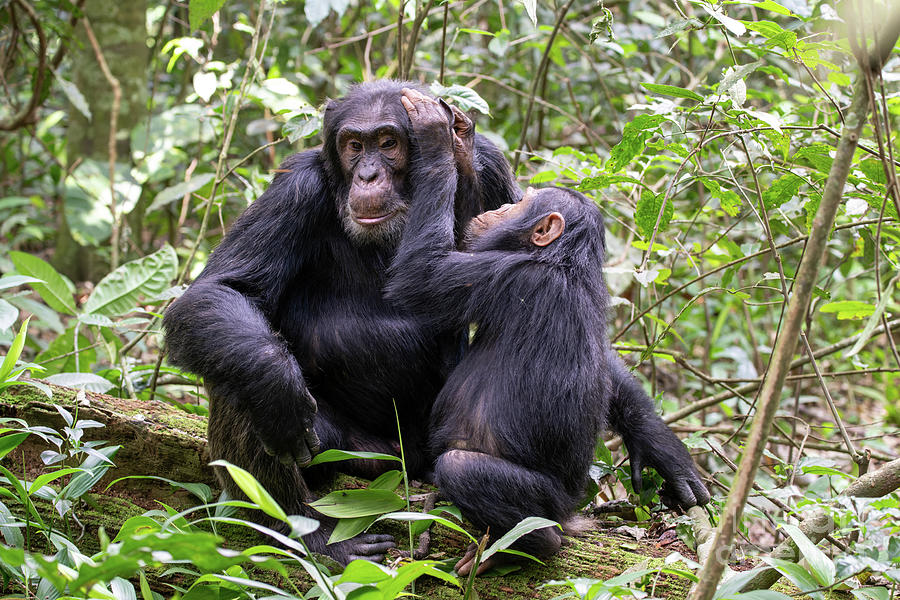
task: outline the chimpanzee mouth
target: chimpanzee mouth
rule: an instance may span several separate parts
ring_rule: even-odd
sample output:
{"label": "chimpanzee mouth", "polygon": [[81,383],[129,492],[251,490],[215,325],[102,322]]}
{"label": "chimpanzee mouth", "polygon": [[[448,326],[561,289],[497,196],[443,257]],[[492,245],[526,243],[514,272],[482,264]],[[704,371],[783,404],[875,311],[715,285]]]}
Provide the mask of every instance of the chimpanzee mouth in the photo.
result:
{"label": "chimpanzee mouth", "polygon": [[376,225],[389,220],[396,215],[397,211],[392,211],[381,215],[373,216],[359,216],[351,213],[352,219],[357,223],[364,226]]}

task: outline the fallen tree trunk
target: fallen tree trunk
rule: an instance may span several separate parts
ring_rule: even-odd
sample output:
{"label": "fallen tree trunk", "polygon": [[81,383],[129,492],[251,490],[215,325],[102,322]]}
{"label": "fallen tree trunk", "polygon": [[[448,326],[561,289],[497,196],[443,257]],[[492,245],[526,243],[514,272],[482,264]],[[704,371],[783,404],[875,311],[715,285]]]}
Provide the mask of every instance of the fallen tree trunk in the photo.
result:
{"label": "fallen tree trunk", "polygon": [[[49,398],[36,388],[29,386],[13,386],[0,392],[0,417],[21,419],[31,426],[43,425],[60,431],[65,425],[63,418],[53,405],[58,404],[81,419],[90,419],[103,423],[105,427],[84,429],[84,440],[103,440],[121,447],[114,459],[117,469],[111,470],[108,479],[129,475],[153,475],[165,477],[176,481],[215,484],[206,442],[206,418],[191,414],[160,401],[136,401],[87,392],[80,403],[76,398],[78,392],[74,389],[51,385],[53,399]],[[27,455],[33,449],[47,450],[46,444],[35,435],[21,446]],[[16,460],[16,456],[10,455],[4,460]]]}

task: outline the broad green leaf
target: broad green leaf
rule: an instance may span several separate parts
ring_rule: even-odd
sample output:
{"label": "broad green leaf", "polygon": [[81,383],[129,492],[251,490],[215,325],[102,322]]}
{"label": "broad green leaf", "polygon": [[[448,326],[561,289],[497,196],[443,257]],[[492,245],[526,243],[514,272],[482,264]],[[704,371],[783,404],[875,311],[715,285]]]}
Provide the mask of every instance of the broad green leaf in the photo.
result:
{"label": "broad green leaf", "polygon": [[701,29],[703,26],[702,22],[695,18],[689,18],[675,21],[660,31],[655,37],[657,39],[671,35],[675,33],[679,33],[683,31],[690,30]]}
{"label": "broad green leaf", "polygon": [[36,278],[22,275],[10,275],[8,276],[0,277],[0,290],[16,287],[27,284],[39,283],[42,281]]}
{"label": "broad green leaf", "polygon": [[371,584],[393,578],[393,572],[386,567],[366,560],[354,560],[348,564],[339,578],[336,583],[350,582],[356,584]]}
{"label": "broad green leaf", "polygon": [[764,589],[762,590],[755,590],[744,593],[736,594],[727,597],[727,600],[793,600],[792,597],[777,591]]}
{"label": "broad green leaf", "polygon": [[870,316],[875,312],[876,306],[860,301],[851,300],[849,301],[838,301],[825,304],[819,308],[820,312],[827,313],[836,313],[839,320],[860,319]]}
{"label": "broad green leaf", "polygon": [[[664,193],[656,194],[648,190],[643,190],[635,212],[635,221],[640,233],[646,238],[650,237],[657,223],[659,217],[659,226],[658,231],[662,232],[666,229],[674,214],[673,198],[669,198],[663,210],[662,203],[665,195]],[[662,217],[659,216],[662,209]]]}
{"label": "broad green leaf", "polygon": [[0,331],[3,331],[12,327],[18,317],[19,313],[18,309],[5,300],[0,299]]}
{"label": "broad green leaf", "polygon": [[647,141],[651,135],[657,131],[659,127],[667,118],[663,115],[653,115],[641,114],[624,126],[622,140],[611,149],[609,159],[606,165],[606,170],[610,173],[615,173],[626,166],[643,151]]}
{"label": "broad green leaf", "polygon": [[86,372],[74,372],[70,373],[60,373],[48,376],[44,379],[53,384],[68,387],[75,388],[102,394],[115,387],[113,383],[101,376]]}
{"label": "broad green leaf", "polygon": [[377,518],[377,515],[339,519],[328,539],[327,544],[334,544],[352,538],[366,530]]}
{"label": "broad green leaf", "polygon": [[731,87],[744,80],[748,75],[758,68],[763,65],[763,61],[755,61],[755,62],[735,67],[730,67],[719,83],[716,90],[718,94],[723,95],[727,93]]}
{"label": "broad green leaf", "polygon": [[428,575],[442,580],[458,588],[460,585],[459,581],[452,575],[436,568],[436,561],[416,561],[406,564],[400,567],[393,578],[378,583],[377,587],[381,590],[383,598],[396,598],[400,596],[405,588],[413,581],[424,575]]}
{"label": "broad green leaf", "polygon": [[858,166],[870,181],[883,185],[886,185],[886,178],[883,165],[881,161],[873,159],[865,159],[860,162]]}
{"label": "broad green leaf", "polygon": [[774,181],[762,193],[764,205],[768,209],[776,208],[791,200],[792,197],[796,195],[804,181],[800,176],[789,173],[780,177]]}
{"label": "broad green leaf", "polygon": [[191,31],[199,29],[202,24],[221,8],[224,4],[226,0],[190,0],[189,5],[189,23]]}
{"label": "broad green leaf", "polygon": [[741,21],[747,28],[760,34],[767,38],[772,38],[784,32],[784,29],[778,24],[774,22],[765,20],[761,20],[759,21]]}
{"label": "broad green leaf", "polygon": [[662,95],[673,97],[690,99],[699,102],[703,102],[704,98],[698,94],[690,90],[675,86],[662,84],[642,83],[641,85],[651,92]]}
{"label": "broad green leaf", "polygon": [[782,528],[787,532],[798,547],[808,564],[820,587],[826,587],[834,584],[836,571],[834,563],[796,526],[788,524],[782,524]]}
{"label": "broad green leaf", "polygon": [[50,264],[35,256],[21,252],[11,251],[9,255],[11,260],[20,274],[40,279],[42,283],[35,282],[30,284],[45,302],[56,311],[71,315],[76,314],[76,309],[73,296],[74,292],[74,285],[55,270]]}
{"label": "broad green leaf", "polygon": [[83,472],[81,468],[73,467],[65,468],[40,475],[28,486],[28,494],[33,495],[43,487],[55,480],[70,474]]}
{"label": "broad green leaf", "polygon": [[304,13],[310,25],[315,26],[325,19],[331,10],[334,10],[338,16],[343,15],[349,4],[349,0],[307,0],[304,5]]}
{"label": "broad green leaf", "polygon": [[415,522],[422,521],[433,521],[443,525],[466,536],[472,542],[477,540],[458,524],[446,518],[427,513],[412,512],[400,511],[381,515],[377,520],[385,520],[389,519],[403,521],[411,521]]}
{"label": "broad green leaf", "polygon": [[311,466],[325,463],[356,459],[391,460],[401,462],[399,457],[387,454],[374,452],[356,451],[349,451],[334,449],[329,449],[315,456],[308,466]]}
{"label": "broad green leaf", "polygon": [[529,18],[532,22],[534,27],[537,27],[537,15],[536,10],[537,0],[518,0],[525,7],[527,14]]}
{"label": "broad green leaf", "polygon": [[170,245],[165,245],[155,253],[122,265],[99,282],[83,307],[85,312],[111,316],[124,314],[135,309],[139,296],[152,297],[169,288],[176,274],[178,259],[174,250]]}
{"label": "broad green leaf", "polygon": [[816,600],[824,600],[824,595],[820,592],[813,592],[821,587],[817,582],[815,577],[803,567],[801,565],[788,561],[771,557],[762,557],[763,561],[769,564],[781,573],[799,588],[801,592],[806,593]]}
{"label": "broad green leaf", "polygon": [[206,173],[193,176],[188,182],[182,182],[164,189],[155,198],[151,205],[147,208],[146,213],[149,214],[173,202],[173,201],[182,199],[186,194],[190,194],[202,188],[214,179],[215,175],[211,173]]}
{"label": "broad green leaf", "polygon": [[443,86],[436,82],[433,82],[430,87],[431,92],[436,96],[451,100],[463,111],[476,110],[486,115],[490,115],[490,108],[487,102],[473,89],[460,85],[455,84],[448,87]]}
{"label": "broad green leaf", "polygon": [[736,216],[739,214],[742,204],[741,198],[737,193],[730,189],[724,188],[715,180],[707,177],[700,177],[699,179],[710,193],[719,200],[721,209],[731,216]]}
{"label": "broad green leaf", "polygon": [[640,185],[640,181],[632,177],[621,175],[600,175],[589,177],[582,179],[577,188],[580,191],[590,191],[605,188],[616,184],[623,183],[627,184]]}
{"label": "broad green leaf", "polygon": [[21,324],[20,328],[11,345],[8,352],[0,366],[0,385],[4,384],[12,373],[23,349],[25,342],[27,327],[30,317]]}
{"label": "broad green leaf", "polygon": [[91,454],[83,461],[80,467],[84,472],[74,476],[59,494],[60,498],[69,499],[76,499],[81,497],[91,489],[103,476],[112,465],[109,461],[122,446],[108,446],[95,451],[99,456]]}
{"label": "broad green leaf", "polygon": [[252,502],[258,505],[261,510],[270,516],[284,522],[288,522],[288,517],[282,508],[262,485],[247,471],[224,460],[217,460],[210,463],[213,466],[220,466],[225,468],[234,481]]}
{"label": "broad green leaf", "polygon": [[746,27],[739,21],[727,16],[720,8],[713,8],[704,3],[701,6],[704,10],[719,22],[734,35],[741,36],[746,32]]}
{"label": "broad green leaf", "polygon": [[397,510],[406,506],[406,501],[392,491],[381,489],[352,489],[350,490],[337,490],[309,504],[313,508],[326,516],[338,518],[359,517],[382,514]]}
{"label": "broad green leaf", "polygon": [[0,437],[0,460],[17,447],[30,435],[29,432],[17,432]]}
{"label": "broad green leaf", "polygon": [[888,301],[893,297],[893,289],[897,281],[897,276],[889,281],[882,293],[881,299],[868,319],[862,332],[857,340],[849,351],[844,354],[844,357],[851,357],[857,354],[868,342],[871,336],[878,324],[887,306]]}
{"label": "broad green leaf", "polygon": [[808,466],[802,466],[801,469],[802,473],[806,474],[810,474],[842,477],[840,478],[854,479],[853,475],[833,468],[819,465],[812,465]]}
{"label": "broad green leaf", "polygon": [[538,517],[527,517],[521,521],[484,551],[480,560],[485,560],[495,553],[508,548],[516,541],[522,537],[535,530],[547,527],[556,527],[561,529],[558,523],[549,519]]}
{"label": "broad green leaf", "polygon": [[757,8],[766,10],[787,16],[792,16],[793,14],[790,10],[780,4],[777,3],[772,0],[763,0],[759,2],[751,3]]}
{"label": "broad green leaf", "polygon": [[84,96],[75,84],[62,77],[57,71],[53,71],[59,85],[65,95],[73,107],[77,109],[88,121],[92,121],[92,115],[89,104],[86,100]]}

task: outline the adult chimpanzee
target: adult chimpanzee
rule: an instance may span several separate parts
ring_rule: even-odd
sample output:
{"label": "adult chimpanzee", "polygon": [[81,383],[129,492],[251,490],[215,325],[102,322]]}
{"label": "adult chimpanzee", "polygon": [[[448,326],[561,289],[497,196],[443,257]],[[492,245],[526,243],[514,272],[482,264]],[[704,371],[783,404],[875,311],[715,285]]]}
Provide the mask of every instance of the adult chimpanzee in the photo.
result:
{"label": "adult chimpanzee", "polygon": [[[210,398],[209,445],[212,458],[227,460],[250,471],[289,513],[322,517],[309,508],[311,478],[321,482],[328,475],[321,467],[300,471],[321,448],[398,452],[394,403],[400,417],[408,469],[413,473],[430,468],[424,424],[461,338],[448,329],[426,327],[421,317],[399,309],[382,298],[385,273],[407,218],[410,138],[409,118],[400,102],[401,89],[411,83],[382,81],[355,86],[343,99],[330,102],[324,111],[324,147],[288,157],[266,192],[242,214],[211,256],[203,272],[165,314],[164,324],[171,362],[203,376]],[[482,210],[515,200],[520,194],[502,152],[475,131],[465,114],[455,111],[453,150],[460,182],[455,191],[457,222],[464,223]],[[388,535],[365,535],[326,547],[331,526],[327,522],[306,540],[311,548],[345,562],[355,558],[378,560],[393,543]],[[370,477],[388,463],[359,462],[341,467]],[[240,493],[227,475],[219,473],[221,483],[233,494]],[[482,197],[499,204],[484,207]]]}
{"label": "adult chimpanzee", "polygon": [[[451,373],[433,406],[431,443],[436,456],[436,483],[473,523],[499,537],[527,515],[543,516],[563,523],[570,522],[577,502],[583,496],[598,434],[607,421],[624,437],[639,487],[641,465],[653,465],[666,478],[669,502],[686,506],[708,502],[709,495],[683,445],[655,413],[650,400],[611,349],[605,333],[608,294],[602,272],[605,248],[603,224],[599,210],[583,194],[560,188],[529,190],[521,201],[475,217],[467,229],[462,252],[455,249],[453,203],[458,180],[450,147],[452,115],[434,100],[409,89],[401,99],[410,116],[415,138],[410,217],[389,274],[386,296],[429,319],[437,329],[478,324],[467,353]],[[536,555],[549,555],[558,549],[563,539],[556,528],[543,528],[520,539],[517,548]],[[469,551],[456,566],[461,575],[471,571],[475,552]]]}

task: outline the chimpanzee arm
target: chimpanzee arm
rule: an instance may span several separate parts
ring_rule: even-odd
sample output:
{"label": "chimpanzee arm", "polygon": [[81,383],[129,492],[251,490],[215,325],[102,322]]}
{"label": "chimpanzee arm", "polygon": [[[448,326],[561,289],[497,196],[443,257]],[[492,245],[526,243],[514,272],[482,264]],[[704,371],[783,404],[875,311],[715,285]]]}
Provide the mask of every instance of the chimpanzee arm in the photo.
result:
{"label": "chimpanzee arm", "polygon": [[447,106],[413,91],[404,97],[415,138],[411,180],[412,196],[409,216],[399,248],[389,271],[390,276],[386,289],[387,297],[436,322],[450,320],[459,324],[467,324],[471,317],[470,297],[472,289],[483,289],[482,280],[498,278],[501,273],[526,259],[513,253],[495,252],[468,253],[455,251],[454,228],[454,200],[459,176],[465,177],[465,169],[459,175],[454,157],[454,140],[450,127],[454,117]]}
{"label": "chimpanzee arm", "polygon": [[318,441],[312,429],[312,419],[318,407],[307,389],[301,370],[285,342],[272,327],[270,318],[287,285],[299,271],[305,229],[315,224],[316,191],[325,188],[316,154],[309,152],[289,159],[283,166],[288,172],[279,174],[267,190],[234,224],[230,232],[211,256],[205,269],[188,290],[166,310],[164,322],[170,362],[202,376],[212,393],[234,403],[249,405],[253,425],[267,452],[277,455],[283,461],[308,462],[318,449]]}
{"label": "chimpanzee arm", "polygon": [[690,455],[682,443],[655,411],[651,400],[638,381],[628,370],[616,353],[610,349],[608,362],[611,376],[611,389],[609,421],[612,428],[621,435],[628,451],[634,490],[639,493],[642,485],[641,470],[646,466],[651,466],[664,478],[665,484],[659,494],[666,505],[687,507],[708,502],[710,495],[699,474]]}

